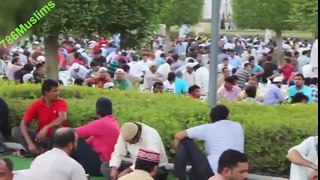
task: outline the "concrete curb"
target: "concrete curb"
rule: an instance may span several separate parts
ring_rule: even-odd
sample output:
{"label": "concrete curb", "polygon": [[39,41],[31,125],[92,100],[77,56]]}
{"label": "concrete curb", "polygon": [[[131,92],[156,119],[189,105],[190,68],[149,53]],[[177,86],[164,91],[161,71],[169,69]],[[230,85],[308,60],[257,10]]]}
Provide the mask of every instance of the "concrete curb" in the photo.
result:
{"label": "concrete curb", "polygon": [[251,180],[288,180],[290,179],[275,177],[267,176],[252,174],[250,174],[248,179]]}

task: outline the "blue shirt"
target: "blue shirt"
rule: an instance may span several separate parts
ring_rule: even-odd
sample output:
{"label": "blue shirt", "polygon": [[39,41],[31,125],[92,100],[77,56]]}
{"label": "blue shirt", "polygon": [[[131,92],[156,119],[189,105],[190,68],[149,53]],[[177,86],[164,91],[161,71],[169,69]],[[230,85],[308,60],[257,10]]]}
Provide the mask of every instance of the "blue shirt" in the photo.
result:
{"label": "blue shirt", "polygon": [[263,68],[259,65],[255,65],[252,70],[253,73],[257,73],[263,71]]}
{"label": "blue shirt", "polygon": [[285,101],[285,98],[283,94],[282,93],[280,88],[274,84],[271,84],[273,85],[269,85],[271,86],[266,90],[264,98],[264,104],[267,105],[274,105]]}
{"label": "blue shirt", "polygon": [[229,63],[233,68],[240,69],[242,66],[243,62],[239,56],[234,56],[233,58],[229,57]]}
{"label": "blue shirt", "polygon": [[308,104],[309,103],[313,103],[312,91],[310,87],[304,85],[300,90],[297,90],[296,86],[294,85],[290,87],[288,91],[288,94],[291,101],[293,96],[294,97],[297,93],[302,93],[309,98]]}
{"label": "blue shirt", "polygon": [[218,56],[218,62],[217,63],[219,64],[223,62],[223,59],[228,58],[228,55],[224,53],[220,53]]}
{"label": "blue shirt", "polygon": [[188,92],[188,86],[186,81],[180,78],[176,77],[175,82],[175,93],[179,95],[182,94],[184,94]]}
{"label": "blue shirt", "polygon": [[165,59],[164,59],[161,57],[160,57],[155,60],[155,61],[158,67],[163,64],[166,63]]}

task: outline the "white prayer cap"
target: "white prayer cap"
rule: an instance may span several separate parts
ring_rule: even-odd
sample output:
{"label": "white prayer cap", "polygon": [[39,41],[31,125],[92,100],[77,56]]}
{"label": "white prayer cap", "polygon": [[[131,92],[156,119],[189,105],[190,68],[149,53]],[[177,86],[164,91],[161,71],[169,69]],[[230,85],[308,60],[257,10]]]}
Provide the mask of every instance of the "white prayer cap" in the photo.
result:
{"label": "white prayer cap", "polygon": [[24,53],[24,50],[22,48],[18,48],[18,52],[20,53]]}
{"label": "white prayer cap", "polygon": [[123,69],[119,68],[114,72],[117,73],[125,73],[125,71]]}
{"label": "white prayer cap", "polygon": [[23,82],[26,83],[32,79],[34,78],[32,74],[28,73],[30,74],[25,74],[23,77]]}
{"label": "white prayer cap", "polygon": [[73,63],[72,68],[75,69],[79,69],[80,67],[81,66],[77,63]]}
{"label": "white prayer cap", "polygon": [[45,57],[43,56],[38,56],[37,61],[40,62],[45,62]]}
{"label": "white prayer cap", "polygon": [[104,72],[108,72],[107,68],[103,67],[101,67],[98,71],[98,73]]}
{"label": "white prayer cap", "polygon": [[282,83],[283,79],[282,77],[276,77],[273,79],[273,83]]}
{"label": "white prayer cap", "polygon": [[82,48],[81,47],[81,45],[79,44],[75,44],[75,46],[74,47],[78,49]]}
{"label": "white prayer cap", "polygon": [[104,88],[106,89],[114,87],[114,83],[112,82],[108,82],[104,84]]}

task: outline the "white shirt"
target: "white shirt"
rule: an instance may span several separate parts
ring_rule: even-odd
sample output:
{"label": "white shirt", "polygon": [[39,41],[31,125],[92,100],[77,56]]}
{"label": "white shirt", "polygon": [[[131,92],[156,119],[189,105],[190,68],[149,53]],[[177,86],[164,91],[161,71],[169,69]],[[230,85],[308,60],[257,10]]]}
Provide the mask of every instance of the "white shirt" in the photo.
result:
{"label": "white shirt", "polygon": [[125,142],[121,135],[119,135],[118,140],[116,144],[109,163],[111,167],[115,167],[119,168],[121,164],[122,160],[129,152],[130,156],[133,160],[134,163],[136,159],[140,148],[144,148],[152,150],[160,153],[160,161],[159,166],[162,167],[167,165],[168,164],[168,160],[164,146],[161,138],[159,134],[155,129],[148,126],[142,123],[138,123],[142,125],[142,131],[141,138],[139,142],[135,144],[130,144]]}
{"label": "white shirt", "polygon": [[140,71],[146,73],[150,68],[150,64],[153,62],[149,60],[146,61],[142,60],[135,64],[136,66],[139,70]]}
{"label": "white shirt", "polygon": [[7,65],[6,64],[1,58],[0,61],[0,75],[4,75],[6,72]]}
{"label": "white shirt", "polygon": [[114,51],[110,53],[106,58],[107,63],[109,63],[113,60],[116,55],[116,52]]}
{"label": "white shirt", "polygon": [[153,86],[156,82],[161,82],[163,81],[162,74],[161,74],[157,71],[154,73],[153,73],[149,70],[145,73],[144,80],[144,85],[143,83],[144,89],[146,89],[151,90]]}
{"label": "white shirt", "polygon": [[208,155],[207,157],[212,170],[217,174],[218,162],[220,157],[223,152],[229,149],[237,150],[244,153],[244,132],[242,127],[239,122],[235,122],[228,120],[222,120],[217,122],[209,124],[202,125],[188,129],[187,132],[189,138],[197,140],[201,140],[205,142],[205,149]]}
{"label": "white shirt", "polygon": [[6,73],[6,77],[10,80],[14,80],[14,73],[22,68],[23,67],[10,63],[12,62],[9,62],[6,68],[6,72],[4,73]]}
{"label": "white shirt", "polygon": [[[310,63],[312,68],[318,68],[318,39],[316,39],[311,50],[310,59]],[[316,70],[312,72],[312,76],[314,77],[318,77],[318,69],[316,69]]]}
{"label": "white shirt", "polygon": [[158,49],[158,50],[155,51],[155,59],[159,58],[160,56],[163,52],[164,51],[162,51]]}
{"label": "white shirt", "polygon": [[57,148],[52,148],[54,149],[50,150],[43,154],[37,157],[32,163],[30,169],[30,175],[28,179],[29,180],[87,180],[87,178],[84,170],[82,166],[76,161],[70,157],[62,150]]}
{"label": "white shirt", "polygon": [[199,86],[201,90],[201,94],[204,95],[208,95],[209,89],[209,71],[208,69],[204,67],[201,67],[195,71],[195,84]]}
{"label": "white shirt", "polygon": [[[226,66],[222,63],[221,63],[219,64],[218,65],[218,72],[222,72],[222,69]],[[227,67],[230,72],[231,75],[231,73],[233,68],[229,63]]]}
{"label": "white shirt", "polygon": [[245,52],[241,54],[241,58],[244,62],[247,61],[248,61],[249,57],[252,56],[253,56],[256,61],[259,59],[257,58],[258,56],[255,50],[252,50],[252,51],[249,55],[248,51],[245,51]]}
{"label": "white shirt", "polygon": [[172,85],[167,79],[163,84],[164,85],[164,89],[166,92],[175,93],[175,84],[173,81]]}
{"label": "white shirt", "polygon": [[160,65],[158,69],[158,72],[162,74],[164,80],[167,80],[168,75],[171,71],[171,68],[169,64],[167,63],[163,63],[165,64]]}
{"label": "white shirt", "polygon": [[235,47],[235,44],[233,43],[229,43],[229,42],[225,44],[223,49],[228,50],[228,49],[232,49],[232,51]]}
{"label": "white shirt", "polygon": [[13,175],[13,180],[24,180],[28,179],[28,178],[30,174],[30,169],[23,169],[25,170],[21,170],[13,171],[14,177]]}
{"label": "white shirt", "polygon": [[183,73],[183,78],[187,83],[189,87],[190,87],[194,85],[195,85],[195,75],[193,71],[191,74],[186,71]]}
{"label": "white shirt", "polygon": [[80,66],[79,72],[75,72],[74,66],[71,66],[68,71],[69,76],[75,79],[85,79],[87,75],[89,72],[89,70],[83,66],[82,65],[78,65]]}
{"label": "white shirt", "polygon": [[81,55],[82,56],[86,59],[88,64],[90,64],[92,59],[88,54],[85,49],[81,48],[76,51],[79,52]]}
{"label": "white shirt", "polygon": [[28,60],[27,56],[23,55],[25,54],[19,53],[19,58],[22,66],[26,64],[28,64]]}
{"label": "white shirt", "polygon": [[[290,149],[289,152],[293,150],[297,150],[305,159],[315,164],[318,164],[318,154],[317,150],[318,142],[318,136],[314,137],[310,137],[305,140],[300,144]],[[291,165],[290,180],[308,180],[308,177],[312,174],[313,170],[309,168],[300,166],[292,163]]]}

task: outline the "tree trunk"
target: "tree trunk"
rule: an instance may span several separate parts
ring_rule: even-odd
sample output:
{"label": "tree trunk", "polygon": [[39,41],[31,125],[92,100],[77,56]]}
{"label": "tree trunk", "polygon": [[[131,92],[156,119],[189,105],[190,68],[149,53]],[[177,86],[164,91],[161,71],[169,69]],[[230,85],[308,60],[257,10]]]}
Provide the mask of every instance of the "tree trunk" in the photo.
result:
{"label": "tree trunk", "polygon": [[165,48],[164,46],[165,53],[168,53],[171,49],[171,36],[170,25],[166,25],[166,31],[165,29],[166,34],[165,41]]}
{"label": "tree trunk", "polygon": [[59,72],[58,65],[59,67],[58,58],[58,36],[52,35],[47,35],[44,40],[45,48],[46,64],[47,78],[50,79],[59,80]]}
{"label": "tree trunk", "polygon": [[282,45],[282,31],[280,30],[276,30],[276,41],[277,49],[276,60],[278,63],[282,61],[280,60],[282,60],[284,55]]}

